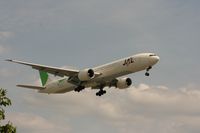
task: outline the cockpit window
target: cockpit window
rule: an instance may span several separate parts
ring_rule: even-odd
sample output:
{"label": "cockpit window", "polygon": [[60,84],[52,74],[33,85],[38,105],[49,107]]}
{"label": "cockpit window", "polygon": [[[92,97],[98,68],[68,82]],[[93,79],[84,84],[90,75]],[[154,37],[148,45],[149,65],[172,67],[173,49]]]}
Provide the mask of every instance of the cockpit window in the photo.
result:
{"label": "cockpit window", "polygon": [[148,56],[156,56],[156,54],[151,54]]}

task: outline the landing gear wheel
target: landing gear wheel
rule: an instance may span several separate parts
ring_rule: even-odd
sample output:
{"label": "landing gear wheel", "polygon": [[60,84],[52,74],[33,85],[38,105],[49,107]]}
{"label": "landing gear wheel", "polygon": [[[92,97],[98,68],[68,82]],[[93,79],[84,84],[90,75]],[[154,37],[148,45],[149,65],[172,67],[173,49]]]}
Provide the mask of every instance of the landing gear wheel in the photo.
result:
{"label": "landing gear wheel", "polygon": [[99,92],[98,93],[97,91],[96,96],[101,96],[103,94]]}
{"label": "landing gear wheel", "polygon": [[145,74],[145,76],[149,76],[150,75],[147,71]]}
{"label": "landing gear wheel", "polygon": [[152,69],[152,66],[149,66],[146,70],[145,76],[149,76],[150,74],[149,75],[149,70]]}
{"label": "landing gear wheel", "polygon": [[75,92],[79,92],[83,90],[84,89],[86,88],[84,86],[80,86],[74,89]]}
{"label": "landing gear wheel", "polygon": [[101,96],[106,93],[106,91],[101,89],[100,91],[96,93],[96,96]]}
{"label": "landing gear wheel", "polygon": [[98,93],[97,91],[96,96],[101,96],[99,92]]}

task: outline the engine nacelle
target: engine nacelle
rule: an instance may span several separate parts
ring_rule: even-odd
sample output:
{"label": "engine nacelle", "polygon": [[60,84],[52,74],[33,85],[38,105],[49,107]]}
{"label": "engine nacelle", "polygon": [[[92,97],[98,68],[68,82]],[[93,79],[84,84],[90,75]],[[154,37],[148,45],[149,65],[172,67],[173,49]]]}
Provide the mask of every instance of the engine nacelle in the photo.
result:
{"label": "engine nacelle", "polygon": [[78,76],[79,80],[83,81],[87,81],[93,78],[94,76],[94,71],[91,69],[86,69],[79,71]]}
{"label": "engine nacelle", "polygon": [[124,89],[129,87],[132,83],[132,80],[129,78],[125,77],[123,78],[117,78],[118,81],[117,82],[116,87],[120,89]]}

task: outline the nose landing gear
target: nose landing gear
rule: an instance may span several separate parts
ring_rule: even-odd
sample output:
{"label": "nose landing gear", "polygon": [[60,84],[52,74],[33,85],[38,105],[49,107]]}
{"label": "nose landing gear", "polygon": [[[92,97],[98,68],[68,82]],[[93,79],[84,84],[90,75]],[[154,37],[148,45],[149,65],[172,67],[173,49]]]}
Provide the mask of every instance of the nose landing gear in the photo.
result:
{"label": "nose landing gear", "polygon": [[145,74],[145,76],[149,76],[150,75],[147,71]]}
{"label": "nose landing gear", "polygon": [[149,70],[152,69],[152,66],[149,66],[146,70],[145,76],[149,76],[150,74],[149,75]]}

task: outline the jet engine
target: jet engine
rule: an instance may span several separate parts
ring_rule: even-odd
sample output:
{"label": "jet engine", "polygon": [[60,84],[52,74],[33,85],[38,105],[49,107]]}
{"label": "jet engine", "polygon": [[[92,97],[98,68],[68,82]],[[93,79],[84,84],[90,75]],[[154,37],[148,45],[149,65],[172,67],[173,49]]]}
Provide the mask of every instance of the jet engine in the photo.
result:
{"label": "jet engine", "polygon": [[116,87],[120,89],[123,89],[127,88],[132,84],[132,80],[129,78],[126,77],[122,78],[117,78],[117,80]]}
{"label": "jet engine", "polygon": [[94,71],[91,69],[86,69],[79,71],[78,76],[79,80],[83,81],[87,81],[93,78],[94,76]]}

